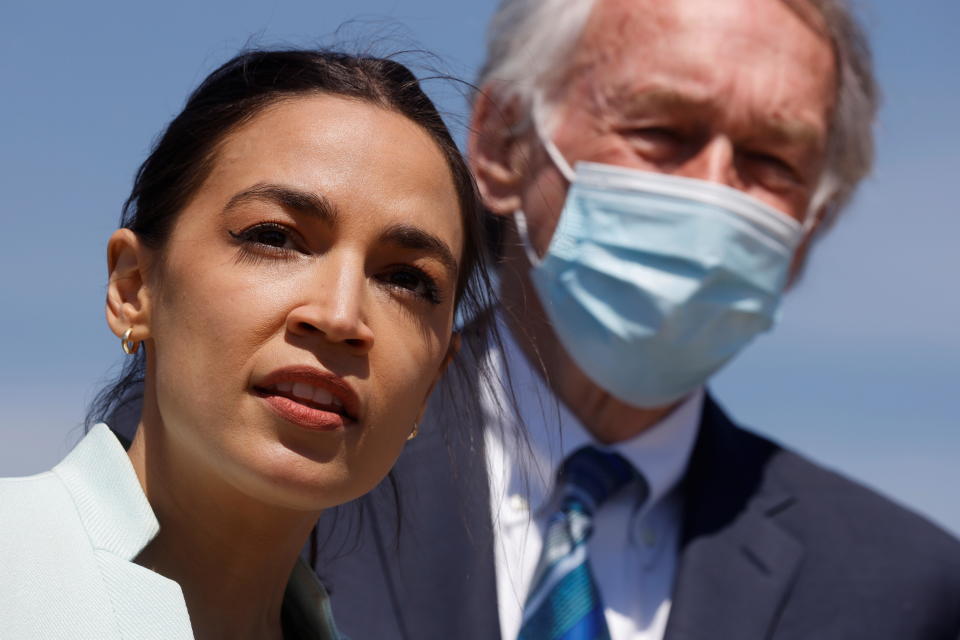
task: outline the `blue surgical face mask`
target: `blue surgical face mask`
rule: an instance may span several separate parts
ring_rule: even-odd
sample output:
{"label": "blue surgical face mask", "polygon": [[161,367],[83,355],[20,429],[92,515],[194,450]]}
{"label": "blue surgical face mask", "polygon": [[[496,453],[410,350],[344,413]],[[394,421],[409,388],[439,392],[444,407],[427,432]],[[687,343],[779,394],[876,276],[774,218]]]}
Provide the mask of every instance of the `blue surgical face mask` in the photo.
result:
{"label": "blue surgical face mask", "polygon": [[805,231],[794,219],[735,189],[709,182],[594,163],[578,163],[574,172],[549,138],[541,135],[541,142],[560,171],[571,183],[557,227],[545,255],[540,259],[531,247],[522,210],[515,214],[516,225],[532,265],[531,278],[559,340],[583,372],[599,386],[628,405],[657,408],[678,400],[705,382],[757,335],[772,328],[793,257]]}

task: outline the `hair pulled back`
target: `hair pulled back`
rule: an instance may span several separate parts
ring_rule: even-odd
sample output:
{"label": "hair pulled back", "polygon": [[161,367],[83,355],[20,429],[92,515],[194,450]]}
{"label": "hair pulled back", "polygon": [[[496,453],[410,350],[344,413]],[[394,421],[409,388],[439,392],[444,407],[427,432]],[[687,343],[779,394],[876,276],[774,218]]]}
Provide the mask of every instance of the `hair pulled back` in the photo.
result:
{"label": "hair pulled back", "polygon": [[[132,190],[123,207],[120,226],[132,230],[150,248],[162,250],[179,215],[210,174],[218,147],[227,135],[272,104],[285,99],[313,94],[327,94],[356,99],[403,115],[426,131],[438,146],[446,160],[457,194],[464,230],[464,242],[454,306],[459,317],[478,317],[490,304],[491,287],[486,264],[482,211],[473,178],[440,114],[411,71],[401,63],[388,59],[323,50],[251,50],[242,52],[215,70],[192,92],[185,105],[154,144],[152,151],[136,173]],[[118,378],[97,395],[86,417],[87,428],[96,422],[125,423],[134,427],[138,421],[145,364],[144,349],[127,360]],[[470,349],[483,349],[485,341],[481,337]]]}

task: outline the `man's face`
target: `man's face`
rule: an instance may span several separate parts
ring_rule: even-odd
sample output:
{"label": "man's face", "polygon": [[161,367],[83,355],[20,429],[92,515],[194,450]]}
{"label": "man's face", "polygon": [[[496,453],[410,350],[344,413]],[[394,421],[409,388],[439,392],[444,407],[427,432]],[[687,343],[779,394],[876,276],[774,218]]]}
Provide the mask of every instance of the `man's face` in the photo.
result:
{"label": "man's face", "polygon": [[[590,161],[717,182],[736,188],[798,220],[804,220],[822,172],[836,85],[832,46],[782,0],[597,0],[569,63],[569,70],[546,99],[545,129],[568,162]],[[470,145],[471,161],[488,210],[508,218],[520,208],[524,211],[533,248],[540,256],[546,252],[559,220],[569,185],[533,134],[514,135],[509,125],[523,118],[516,104],[499,104],[481,95],[475,106]],[[551,372],[550,386],[601,441],[614,442],[631,436],[671,408],[658,407],[640,421],[633,407],[618,401],[583,375],[557,338],[531,285],[525,255],[515,229],[509,225],[503,246],[505,266],[500,270],[502,298],[521,330],[515,331],[528,355]],[[810,11],[804,0],[792,0],[795,9]],[[806,246],[803,242],[793,260],[800,265]]]}
{"label": "man's face", "polygon": [[[823,169],[829,119],[836,90],[832,47],[781,0],[598,0],[574,54],[568,78],[550,98],[545,127],[568,162],[592,161],[719,182],[743,191],[802,222]],[[568,186],[544,153],[531,144],[531,166],[519,193],[537,253],[544,253],[556,227]]]}

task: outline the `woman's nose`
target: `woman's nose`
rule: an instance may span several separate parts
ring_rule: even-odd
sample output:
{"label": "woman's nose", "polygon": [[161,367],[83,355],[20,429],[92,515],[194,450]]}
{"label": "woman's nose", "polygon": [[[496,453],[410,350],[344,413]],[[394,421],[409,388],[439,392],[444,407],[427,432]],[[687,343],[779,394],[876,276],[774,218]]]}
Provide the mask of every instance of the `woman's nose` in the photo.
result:
{"label": "woman's nose", "polygon": [[343,344],[358,352],[367,353],[373,346],[374,334],[367,322],[365,304],[367,279],[361,265],[353,266],[341,263],[336,265],[329,264],[319,269],[319,273],[306,284],[307,290],[302,297],[302,302],[290,311],[287,318],[287,330],[294,334],[308,337],[321,336],[328,342]]}

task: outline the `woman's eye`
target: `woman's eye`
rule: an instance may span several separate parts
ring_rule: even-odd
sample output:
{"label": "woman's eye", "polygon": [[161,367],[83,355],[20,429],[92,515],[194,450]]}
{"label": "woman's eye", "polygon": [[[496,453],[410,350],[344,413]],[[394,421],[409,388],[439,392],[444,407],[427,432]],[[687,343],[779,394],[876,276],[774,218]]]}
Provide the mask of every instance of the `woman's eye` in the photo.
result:
{"label": "woman's eye", "polygon": [[271,225],[260,225],[247,231],[247,237],[250,241],[277,248],[293,248],[293,244],[287,231],[279,226]]}
{"label": "woman's eye", "polygon": [[272,223],[263,223],[255,225],[237,233],[231,231],[230,235],[241,243],[259,245],[281,250],[296,250],[297,247],[293,239],[291,231],[280,225]]}
{"label": "woman's eye", "polygon": [[407,267],[387,272],[380,277],[382,281],[393,287],[408,291],[435,304],[440,302],[439,290],[433,279],[419,269],[411,267]]}
{"label": "woman's eye", "polygon": [[255,233],[252,237],[253,240],[262,244],[277,247],[283,247],[287,242],[287,238],[285,234],[276,230],[269,229],[267,230],[261,230]]}

